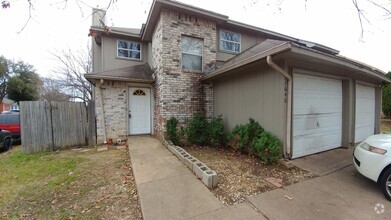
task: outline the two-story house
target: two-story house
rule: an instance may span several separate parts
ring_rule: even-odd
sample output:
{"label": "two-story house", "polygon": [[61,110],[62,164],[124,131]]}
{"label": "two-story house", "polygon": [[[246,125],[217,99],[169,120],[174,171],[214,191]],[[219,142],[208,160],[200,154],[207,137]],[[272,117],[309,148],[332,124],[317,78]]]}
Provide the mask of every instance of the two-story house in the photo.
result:
{"label": "two-story house", "polygon": [[151,134],[160,137],[164,136],[166,120],[175,115],[184,126],[195,113],[204,113],[208,118],[222,114],[227,130],[240,123],[246,123],[250,117],[260,122],[264,128],[276,134],[284,143],[282,150],[286,158],[294,158],[343,146],[349,146],[362,140],[367,136],[379,132],[380,127],[381,95],[381,86],[383,82],[389,82],[382,71],[364,64],[339,55],[339,51],[316,43],[306,41],[231,20],[227,16],[170,0],[154,0],[146,22],[140,29],[105,27],[105,11],[95,10],[90,34],[93,38],[93,73],[84,75],[95,87],[94,97],[96,104],[98,142],[120,138],[125,139],[128,135]]}

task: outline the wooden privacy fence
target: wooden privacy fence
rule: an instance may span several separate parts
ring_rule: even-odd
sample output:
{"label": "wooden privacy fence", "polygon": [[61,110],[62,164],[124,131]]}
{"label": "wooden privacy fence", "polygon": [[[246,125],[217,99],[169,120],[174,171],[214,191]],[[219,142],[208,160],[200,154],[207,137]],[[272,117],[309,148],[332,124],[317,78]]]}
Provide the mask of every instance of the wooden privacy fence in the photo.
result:
{"label": "wooden privacy fence", "polygon": [[[87,144],[88,136],[93,137],[95,129],[88,129],[87,125],[87,110],[84,103],[64,102],[28,101],[20,103],[21,138],[22,139],[23,153],[32,153],[50,150],[56,150],[58,149]],[[90,119],[90,121],[92,117],[95,121],[95,116],[88,115]],[[95,122],[88,124],[95,126]],[[94,105],[89,105],[90,109]]]}

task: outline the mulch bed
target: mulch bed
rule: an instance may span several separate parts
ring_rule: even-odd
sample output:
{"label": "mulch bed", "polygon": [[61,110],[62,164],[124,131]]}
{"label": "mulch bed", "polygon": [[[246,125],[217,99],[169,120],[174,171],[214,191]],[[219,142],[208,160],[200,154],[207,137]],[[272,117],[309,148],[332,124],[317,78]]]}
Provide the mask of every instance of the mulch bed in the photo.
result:
{"label": "mulch bed", "polygon": [[290,169],[280,164],[267,165],[261,162],[258,158],[229,149],[223,148],[202,147],[194,146],[185,146],[184,149],[192,155],[204,163],[209,167],[217,172],[218,176],[218,186],[211,190],[212,192],[224,205],[231,205],[245,201],[246,197],[279,188],[265,179],[267,178],[271,178],[278,181],[283,187],[312,178],[314,175],[308,172],[295,167]]}

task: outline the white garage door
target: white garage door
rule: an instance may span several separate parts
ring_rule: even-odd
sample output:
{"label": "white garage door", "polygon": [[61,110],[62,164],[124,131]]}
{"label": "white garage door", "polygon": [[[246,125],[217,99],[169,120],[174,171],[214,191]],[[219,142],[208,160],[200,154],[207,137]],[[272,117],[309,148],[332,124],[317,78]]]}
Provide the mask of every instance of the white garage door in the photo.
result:
{"label": "white garage door", "polygon": [[375,89],[374,87],[358,84],[356,84],[356,111],[355,134],[355,143],[359,142],[363,140],[367,137],[374,134],[375,128]]}
{"label": "white garage door", "polygon": [[293,99],[293,150],[292,158],[295,158],[340,147],[342,142],[342,81],[340,80],[326,78],[301,74],[294,74]]}

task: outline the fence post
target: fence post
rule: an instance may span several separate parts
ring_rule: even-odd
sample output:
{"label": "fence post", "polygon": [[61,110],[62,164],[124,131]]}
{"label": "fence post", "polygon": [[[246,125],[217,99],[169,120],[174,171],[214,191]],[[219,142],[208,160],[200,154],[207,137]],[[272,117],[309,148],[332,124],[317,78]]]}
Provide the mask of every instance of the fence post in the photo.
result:
{"label": "fence post", "polygon": [[93,101],[89,101],[88,104],[88,146],[90,147],[94,147],[96,143],[96,123],[95,106],[95,102]]}

